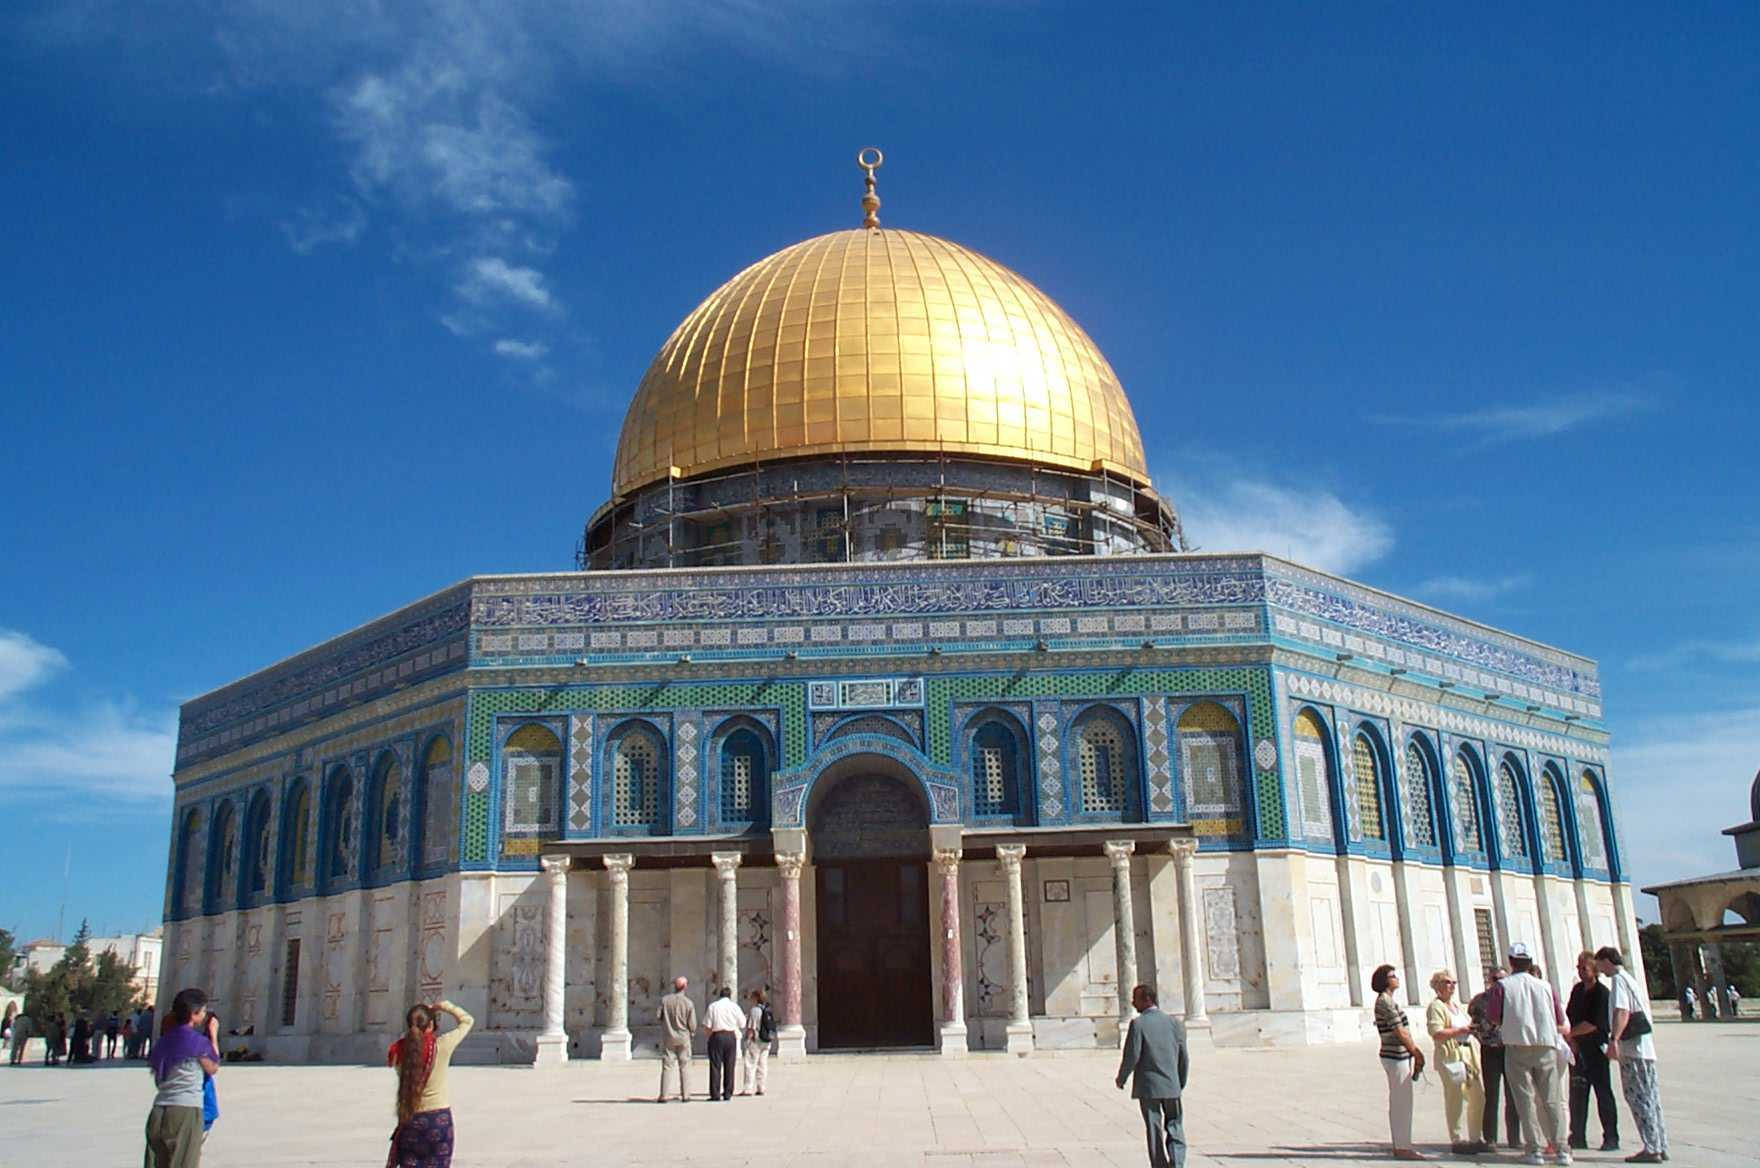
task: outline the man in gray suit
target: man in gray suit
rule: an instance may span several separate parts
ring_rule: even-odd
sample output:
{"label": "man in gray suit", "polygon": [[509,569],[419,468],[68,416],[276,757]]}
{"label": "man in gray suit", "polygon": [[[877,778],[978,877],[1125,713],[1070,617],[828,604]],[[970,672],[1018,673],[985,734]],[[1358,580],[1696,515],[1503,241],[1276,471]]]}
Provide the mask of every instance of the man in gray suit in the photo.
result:
{"label": "man in gray suit", "polygon": [[1132,1004],[1139,1014],[1130,1024],[1116,1083],[1121,1090],[1134,1073],[1132,1097],[1137,1099],[1145,1123],[1151,1168],[1183,1168],[1186,1159],[1181,1096],[1188,1074],[1189,1058],[1184,1023],[1158,1010],[1155,992],[1145,985],[1137,985],[1132,992]]}

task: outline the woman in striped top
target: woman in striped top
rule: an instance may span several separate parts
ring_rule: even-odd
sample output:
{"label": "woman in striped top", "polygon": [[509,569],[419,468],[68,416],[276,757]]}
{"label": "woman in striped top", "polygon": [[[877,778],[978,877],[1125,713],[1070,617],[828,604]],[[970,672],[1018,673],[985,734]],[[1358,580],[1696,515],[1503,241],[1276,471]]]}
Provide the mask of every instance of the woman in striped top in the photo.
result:
{"label": "woman in striped top", "polygon": [[1412,1146],[1413,1080],[1424,1069],[1425,1059],[1411,1035],[1405,1010],[1398,1004],[1395,996],[1400,987],[1400,976],[1394,966],[1383,964],[1374,971],[1370,985],[1377,996],[1374,1008],[1375,1021],[1380,1037],[1379,1056],[1389,1085],[1389,1116],[1394,1158],[1398,1160],[1422,1160],[1428,1158]]}

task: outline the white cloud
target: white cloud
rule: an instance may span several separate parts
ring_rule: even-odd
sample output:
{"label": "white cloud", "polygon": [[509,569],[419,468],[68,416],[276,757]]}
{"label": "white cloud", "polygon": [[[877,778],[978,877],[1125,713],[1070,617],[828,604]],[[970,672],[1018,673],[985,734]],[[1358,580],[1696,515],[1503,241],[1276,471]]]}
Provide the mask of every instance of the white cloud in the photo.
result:
{"label": "white cloud", "polygon": [[[1715,641],[1695,639],[1682,642],[1655,652],[1636,656],[1628,664],[1631,669],[1639,671],[1668,671],[1709,664],[1734,665],[1749,665],[1760,664],[1760,640]],[[1756,751],[1760,754],[1760,743]]]}
{"label": "white cloud", "polygon": [[0,630],[0,790],[14,796],[103,795],[134,799],[169,798],[177,732],[176,710],[145,714],[131,701],[101,700],[67,708],[45,700],[35,691],[69,663],[65,655],[22,632]]}
{"label": "white cloud", "polygon": [[1370,511],[1349,505],[1329,490],[1302,488],[1260,480],[1222,476],[1175,489],[1172,494],[1178,506],[1188,543],[1207,551],[1261,551],[1285,557],[1330,573],[1350,574],[1380,559],[1394,546],[1394,535],[1387,523]]}
{"label": "white cloud", "polygon": [[12,630],[0,629],[0,702],[35,686],[68,665],[67,659],[60,651],[37,641],[26,633]]}
{"label": "white cloud", "polygon": [[548,353],[548,348],[544,343],[501,338],[494,343],[493,350],[497,355],[517,360],[532,361],[541,359]]}
{"label": "white cloud", "polygon": [[1480,445],[1553,437],[1591,423],[1632,414],[1650,408],[1652,402],[1647,396],[1629,391],[1610,390],[1540,399],[1524,404],[1489,407],[1481,410],[1421,416],[1377,415],[1371,419],[1377,423],[1410,426],[1464,434],[1475,438]]}
{"label": "white cloud", "polygon": [[498,300],[511,301],[547,311],[555,306],[552,295],[546,287],[544,274],[535,268],[511,265],[499,257],[480,257],[469,264],[465,276],[456,287],[457,294],[473,304],[481,305]]}
{"label": "white cloud", "polygon": [[[1733,842],[1720,831],[1748,818],[1748,795],[1760,758],[1760,705],[1720,712],[1652,717],[1624,725],[1614,743],[1609,777],[1615,796],[1617,825],[1624,843],[1627,869],[1635,887],[1736,868]],[[1650,909],[1639,914],[1655,920],[1654,900],[1647,899]]]}
{"label": "white cloud", "polygon": [[328,244],[353,245],[365,231],[368,220],[366,211],[357,200],[339,196],[327,209],[300,208],[291,219],[282,221],[279,225],[291,248],[301,255],[309,254],[319,247]]}
{"label": "white cloud", "polygon": [[1527,587],[1533,580],[1528,574],[1514,574],[1491,578],[1479,578],[1448,575],[1434,577],[1421,582],[1412,589],[1413,595],[1437,602],[1486,602]]}

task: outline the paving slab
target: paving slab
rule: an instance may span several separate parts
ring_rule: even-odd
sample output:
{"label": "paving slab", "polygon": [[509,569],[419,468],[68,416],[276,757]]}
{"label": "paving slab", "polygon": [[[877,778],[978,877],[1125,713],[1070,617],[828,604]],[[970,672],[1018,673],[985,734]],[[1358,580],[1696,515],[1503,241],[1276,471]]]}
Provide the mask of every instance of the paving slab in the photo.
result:
{"label": "paving slab", "polygon": [[[687,1104],[652,1102],[659,1064],[576,1062],[557,1070],[459,1066],[451,1072],[459,1168],[529,1168],[589,1164],[700,1168],[1145,1168],[1146,1156],[1137,1107],[1112,1085],[1117,1054],[1098,1051],[1022,1059],[996,1054],[945,1062],[916,1056],[822,1056],[800,1064],[771,1064],[768,1094],[713,1104],[703,1097],[706,1069],[694,1068],[697,1099]],[[1203,1051],[1196,1057],[1185,1103],[1193,1167],[1388,1163],[1384,1083],[1372,1044],[1325,1048]],[[393,1076],[383,1067],[284,1067],[226,1065],[220,1078],[222,1117],[204,1149],[203,1164],[325,1168],[383,1164],[391,1122]],[[116,1165],[140,1163],[142,1123],[153,1092],[141,1064],[74,1068],[0,1067],[0,1165]],[[1690,1168],[1760,1165],[1754,1100],[1760,1093],[1760,1019],[1726,1023],[1661,1023],[1657,1035],[1674,1163]],[[1431,1082],[1418,1090],[1415,1131],[1420,1146],[1448,1160],[1440,1087]],[[1624,1156],[1578,1153],[1579,1164],[1621,1163]],[[1622,1101],[1621,1118],[1628,1152],[1638,1147]],[[1508,1153],[1463,1162],[1514,1163]]]}

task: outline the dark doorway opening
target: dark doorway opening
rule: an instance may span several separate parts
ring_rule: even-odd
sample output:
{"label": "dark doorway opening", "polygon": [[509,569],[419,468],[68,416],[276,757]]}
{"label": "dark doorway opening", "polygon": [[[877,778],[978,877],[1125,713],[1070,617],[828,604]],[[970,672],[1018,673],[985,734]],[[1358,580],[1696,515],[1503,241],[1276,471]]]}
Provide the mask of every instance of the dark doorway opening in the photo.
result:
{"label": "dark doorway opening", "polygon": [[812,813],[810,830],[815,868],[819,1049],[927,1046],[934,1042],[934,1025],[927,880],[928,838],[926,810],[916,792],[896,778],[873,774],[852,776],[839,782]]}

